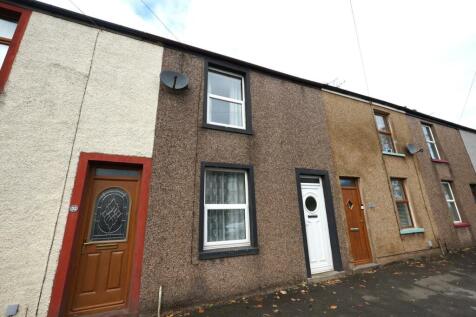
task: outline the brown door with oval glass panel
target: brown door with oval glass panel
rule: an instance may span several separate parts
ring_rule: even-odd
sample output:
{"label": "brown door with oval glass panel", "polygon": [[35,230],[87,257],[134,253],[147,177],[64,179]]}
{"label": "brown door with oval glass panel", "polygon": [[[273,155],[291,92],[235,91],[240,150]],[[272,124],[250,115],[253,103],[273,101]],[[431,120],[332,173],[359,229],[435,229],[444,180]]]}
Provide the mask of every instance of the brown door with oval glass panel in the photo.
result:
{"label": "brown door with oval glass panel", "polygon": [[344,207],[345,209],[352,257],[352,262],[357,265],[371,262],[372,259],[370,246],[368,238],[364,212],[364,208],[361,202],[357,179],[353,178],[341,178],[340,181],[342,192]]}
{"label": "brown door with oval glass panel", "polygon": [[94,166],[90,170],[85,189],[85,194],[81,205],[79,230],[74,249],[77,252],[73,255],[69,278],[69,286],[66,311],[68,316],[76,316],[124,308],[127,304],[134,239],[140,176],[140,170],[114,166]]}

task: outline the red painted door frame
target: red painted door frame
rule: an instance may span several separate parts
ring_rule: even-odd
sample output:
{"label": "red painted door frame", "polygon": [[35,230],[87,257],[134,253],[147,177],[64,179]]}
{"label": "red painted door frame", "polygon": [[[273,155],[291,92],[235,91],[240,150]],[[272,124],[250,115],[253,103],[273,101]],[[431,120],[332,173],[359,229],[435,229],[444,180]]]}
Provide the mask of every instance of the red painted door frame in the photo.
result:
{"label": "red painted door frame", "polygon": [[70,202],[70,206],[76,205],[79,207],[77,212],[68,212],[64,235],[53,285],[48,313],[47,317],[57,317],[61,316],[61,311],[65,293],[67,278],[73,250],[72,249],[79,221],[79,216],[82,210],[81,202],[84,192],[86,180],[91,163],[98,162],[117,163],[138,165],[142,167],[142,175],[140,183],[140,189],[137,219],[136,236],[134,244],[132,270],[127,310],[129,314],[139,313],[139,302],[140,282],[142,263],[144,244],[146,219],[148,206],[149,186],[151,175],[151,159],[149,158],[81,152],[79,159],[76,176]]}

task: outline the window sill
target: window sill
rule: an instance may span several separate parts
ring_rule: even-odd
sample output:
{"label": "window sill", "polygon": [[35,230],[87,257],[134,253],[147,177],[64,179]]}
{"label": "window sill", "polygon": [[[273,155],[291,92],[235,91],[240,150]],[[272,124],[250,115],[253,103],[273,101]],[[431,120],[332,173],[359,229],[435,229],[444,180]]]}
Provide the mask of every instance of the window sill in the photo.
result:
{"label": "window sill", "polygon": [[253,135],[252,131],[249,129],[243,129],[228,127],[210,124],[207,123],[202,125],[203,128],[208,129],[223,131],[229,132],[242,134],[249,135]]}
{"label": "window sill", "polygon": [[448,164],[450,163],[446,160],[438,159],[431,159],[432,162],[437,163],[441,163]]}
{"label": "window sill", "polygon": [[453,223],[454,227],[457,228],[466,228],[472,226],[468,223],[464,222],[456,222],[458,223]]}
{"label": "window sill", "polygon": [[420,233],[424,233],[425,231],[425,229],[423,228],[407,228],[405,229],[401,229],[400,231],[400,235],[404,235]]}
{"label": "window sill", "polygon": [[392,156],[400,157],[405,158],[406,156],[406,155],[402,153],[392,152],[388,152],[382,151],[382,154]]}
{"label": "window sill", "polygon": [[199,259],[202,260],[216,259],[220,258],[240,256],[247,255],[254,255],[258,254],[259,250],[257,247],[242,247],[238,248],[218,249],[200,251],[199,255]]}

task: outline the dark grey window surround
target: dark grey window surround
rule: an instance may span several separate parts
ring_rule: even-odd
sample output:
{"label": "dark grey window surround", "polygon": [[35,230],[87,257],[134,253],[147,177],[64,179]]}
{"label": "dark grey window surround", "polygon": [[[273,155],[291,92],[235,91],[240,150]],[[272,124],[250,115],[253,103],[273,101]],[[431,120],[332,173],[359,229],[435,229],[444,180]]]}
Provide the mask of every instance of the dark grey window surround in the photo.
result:
{"label": "dark grey window surround", "polygon": [[[248,255],[258,254],[259,250],[258,247],[255,203],[253,166],[247,165],[224,163],[201,162],[200,196],[199,234],[199,259],[202,260]],[[208,168],[217,168],[241,170],[245,170],[247,173],[248,181],[249,213],[250,235],[250,246],[233,248],[206,250],[203,249],[204,240],[204,193],[205,187],[204,180],[205,170]]]}
{"label": "dark grey window surround", "polygon": [[[203,113],[202,126],[205,128],[251,135],[252,133],[252,122],[250,90],[249,70],[226,62],[208,59],[204,58],[204,80],[203,103]],[[226,127],[207,123],[208,97],[208,70],[210,67],[242,75],[244,79],[244,86],[245,119],[246,129]]]}

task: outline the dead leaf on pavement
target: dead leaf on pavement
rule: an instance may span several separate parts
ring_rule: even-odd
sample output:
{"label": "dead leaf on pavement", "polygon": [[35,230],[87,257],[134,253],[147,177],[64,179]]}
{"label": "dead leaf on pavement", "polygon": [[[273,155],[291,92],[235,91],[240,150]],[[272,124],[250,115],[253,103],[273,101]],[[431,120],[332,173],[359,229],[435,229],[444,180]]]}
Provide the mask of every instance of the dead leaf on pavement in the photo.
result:
{"label": "dead leaf on pavement", "polygon": [[285,290],[280,290],[280,292],[282,295],[286,295],[287,293],[287,291]]}
{"label": "dead leaf on pavement", "polygon": [[333,310],[337,309],[337,305],[333,304],[328,307],[332,310]]}
{"label": "dead leaf on pavement", "polygon": [[205,312],[205,309],[202,307],[198,307],[197,311],[200,315],[201,314]]}

